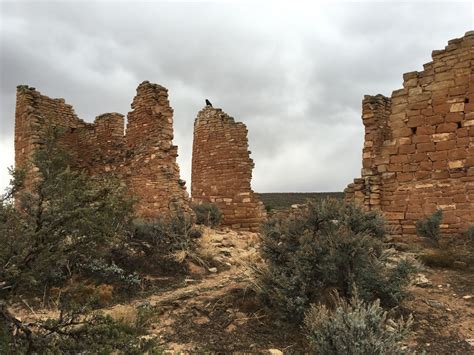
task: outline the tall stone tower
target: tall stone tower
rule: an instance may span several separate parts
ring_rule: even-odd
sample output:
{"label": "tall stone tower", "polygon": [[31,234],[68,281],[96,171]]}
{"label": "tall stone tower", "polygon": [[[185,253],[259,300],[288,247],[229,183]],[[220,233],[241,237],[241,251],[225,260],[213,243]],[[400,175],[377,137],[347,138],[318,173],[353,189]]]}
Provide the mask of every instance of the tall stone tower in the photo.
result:
{"label": "tall stone tower", "polygon": [[235,120],[220,109],[207,106],[199,112],[194,124],[194,134],[192,164],[192,174],[191,189],[192,201],[196,203],[209,202],[215,203],[223,212],[223,225],[240,230],[257,231],[266,214],[263,205],[251,188],[252,171],[254,164],[249,155],[247,133],[247,128],[243,123],[233,121]]}

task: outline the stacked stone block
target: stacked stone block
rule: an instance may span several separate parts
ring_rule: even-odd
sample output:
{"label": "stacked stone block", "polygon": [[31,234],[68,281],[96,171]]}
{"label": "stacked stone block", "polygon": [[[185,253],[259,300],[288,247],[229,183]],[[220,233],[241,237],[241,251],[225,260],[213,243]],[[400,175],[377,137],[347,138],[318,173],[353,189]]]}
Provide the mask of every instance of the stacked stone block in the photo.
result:
{"label": "stacked stone block", "polygon": [[393,226],[396,234],[415,235],[415,224],[418,219],[424,218],[439,209],[443,210],[442,230],[448,234],[462,233],[474,222],[474,32],[468,32],[464,37],[449,41],[446,49],[432,52],[433,61],[424,65],[423,72],[412,72],[404,75],[403,89],[394,91],[389,99],[381,95],[365,97],[363,101],[363,121],[365,128],[362,177],[353,181],[345,191],[347,200],[363,204],[367,210],[381,210]]}
{"label": "stacked stone block", "polygon": [[242,123],[236,121],[220,109],[207,106],[198,113],[194,126],[194,134],[192,164],[192,176],[191,189],[192,201],[196,203],[215,203],[223,212],[223,225],[229,226],[235,229],[242,230],[258,231],[261,223],[265,216],[265,211],[263,205],[251,188],[252,170],[254,166],[253,161],[249,156],[247,134],[247,127]]}
{"label": "stacked stone block", "polygon": [[173,111],[169,104],[167,89],[159,85],[145,81],[138,86],[136,95],[132,104],[132,110],[128,115],[128,121],[126,133],[127,161],[126,170],[126,180],[132,192],[139,197],[142,202],[137,206],[139,215],[146,217],[152,217],[159,213],[181,209],[190,212],[188,196],[185,186],[185,182],[179,178],[180,174],[179,168],[176,162],[178,147],[172,144],[173,136]]}
{"label": "stacked stone block", "polygon": [[132,103],[132,110],[128,117],[127,134],[124,135],[124,116],[118,113],[106,113],[98,116],[92,124],[79,119],[71,106],[66,104],[64,99],[52,99],[27,86],[17,86],[17,93],[15,132],[15,165],[19,168],[27,168],[26,188],[31,187],[34,167],[30,164],[34,151],[41,142],[43,134],[48,126],[61,127],[61,142],[72,155],[74,167],[82,170],[93,176],[100,176],[104,174],[114,174],[123,181],[138,200],[136,207],[136,216],[144,218],[154,218],[180,208],[190,212],[189,201],[184,181],[179,179],[179,169],[176,162],[177,147],[172,145],[173,133],[172,111],[167,98],[167,90],[159,85],[144,82],[137,87],[137,94]]}

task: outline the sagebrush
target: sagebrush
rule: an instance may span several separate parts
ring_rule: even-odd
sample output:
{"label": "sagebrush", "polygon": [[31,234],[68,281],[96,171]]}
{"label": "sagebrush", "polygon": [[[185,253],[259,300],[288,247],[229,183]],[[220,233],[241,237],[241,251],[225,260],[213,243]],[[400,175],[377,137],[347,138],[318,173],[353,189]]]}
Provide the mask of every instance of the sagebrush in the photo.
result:
{"label": "sagebrush", "polygon": [[430,216],[424,219],[416,221],[416,231],[419,236],[424,238],[432,244],[438,247],[441,234],[440,233],[440,225],[443,217],[443,213],[441,209],[438,210]]}
{"label": "sagebrush", "polygon": [[196,203],[191,206],[196,216],[196,224],[205,225],[211,227],[215,227],[219,225],[221,221],[223,216],[222,211],[218,208],[216,204],[212,203],[204,203],[196,204]]}
{"label": "sagebrush", "polygon": [[115,253],[123,263],[125,263],[130,267],[146,269],[150,271],[156,270],[167,271],[176,271],[181,268],[185,268],[184,260],[188,257],[193,256],[196,249],[196,240],[201,237],[201,233],[194,225],[194,220],[192,216],[181,211],[177,211],[174,215],[152,221],[134,220],[126,237],[124,245],[120,250],[116,250]]}
{"label": "sagebrush", "polygon": [[354,284],[358,287],[360,296],[366,301],[380,299],[383,305],[388,307],[396,305],[405,297],[410,275],[417,270],[413,263],[403,259],[394,264],[382,240],[385,233],[385,225],[383,219],[377,214],[372,212],[366,213],[359,208],[336,200],[325,200],[308,204],[307,208],[287,218],[280,217],[268,221],[263,228],[261,244],[261,255],[265,264],[253,266],[253,285],[255,290],[261,297],[263,301],[287,319],[301,320],[310,304],[324,299],[328,294],[336,289],[343,298],[352,298]]}
{"label": "sagebrush", "polygon": [[335,294],[334,298],[335,308],[331,310],[324,305],[312,305],[306,314],[304,322],[307,338],[316,353],[328,355],[361,355],[370,354],[374,355],[395,354],[403,354],[403,349],[401,342],[409,333],[412,322],[411,315],[407,320],[390,318],[387,312],[380,307],[379,300],[367,303],[361,300],[356,293],[348,302]]}
{"label": "sagebrush", "polygon": [[12,315],[4,304],[0,304],[0,350],[4,353],[44,353],[48,354],[63,353],[95,353],[106,354],[110,353],[125,354],[141,354],[145,353],[152,354],[161,353],[154,339],[147,336],[146,329],[147,314],[143,314],[144,310],[138,310],[137,321],[131,324],[125,322],[97,312],[88,312],[86,308],[82,307],[70,309],[62,309],[57,317],[28,323],[24,322]]}

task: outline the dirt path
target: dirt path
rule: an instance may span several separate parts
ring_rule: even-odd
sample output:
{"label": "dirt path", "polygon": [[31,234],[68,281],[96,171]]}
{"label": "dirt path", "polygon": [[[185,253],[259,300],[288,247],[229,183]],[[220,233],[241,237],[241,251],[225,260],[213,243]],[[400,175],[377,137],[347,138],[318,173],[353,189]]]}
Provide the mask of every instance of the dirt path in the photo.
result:
{"label": "dirt path", "polygon": [[411,344],[413,348],[419,351],[423,350],[430,354],[474,354],[474,281],[472,273],[459,271],[428,268],[422,273],[426,281],[410,288],[411,296],[403,305],[413,314],[415,321],[414,328],[415,336]]}
{"label": "dirt path", "polygon": [[256,243],[259,237],[253,233],[238,233],[231,231],[220,232],[206,230],[203,239],[203,252],[214,256],[221,267],[214,269],[210,267],[211,272],[195,265],[191,265],[191,276],[185,280],[185,286],[155,294],[127,305],[117,305],[106,311],[116,317],[133,317],[137,307],[151,307],[157,315],[156,320],[150,326],[150,334],[158,338],[158,343],[165,349],[171,352],[188,351],[194,352],[211,351],[216,352],[249,351],[257,353],[280,353],[280,350],[302,350],[298,335],[294,330],[283,335],[275,332],[274,325],[264,313],[248,288],[242,266],[246,260],[257,257]]}

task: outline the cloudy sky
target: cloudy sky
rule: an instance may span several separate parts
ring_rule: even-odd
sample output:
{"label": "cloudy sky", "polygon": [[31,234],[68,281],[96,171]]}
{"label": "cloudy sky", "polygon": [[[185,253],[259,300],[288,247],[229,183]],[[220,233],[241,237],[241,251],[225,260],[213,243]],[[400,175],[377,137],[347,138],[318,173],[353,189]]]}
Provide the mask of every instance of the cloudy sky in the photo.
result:
{"label": "cloudy sky", "polygon": [[0,112],[0,189],[8,183],[7,167],[13,165],[13,140],[16,84],[27,84],[52,97],[64,97],[82,119],[90,121],[103,112],[128,112],[137,84],[146,79],[169,88],[170,101],[175,113],[175,143],[179,148],[179,162],[183,178],[190,182],[193,121],[206,98],[249,127],[249,144],[255,164],[253,186],[257,192],[324,191],[340,191],[360,173],[363,130],[360,114],[363,94],[389,94],[402,86],[402,73],[422,69],[423,63],[429,62],[432,49],[443,49],[447,42],[474,28],[473,2],[389,2],[385,1],[341,2],[234,2],[40,1],[0,1],[0,81],[1,85]]}

